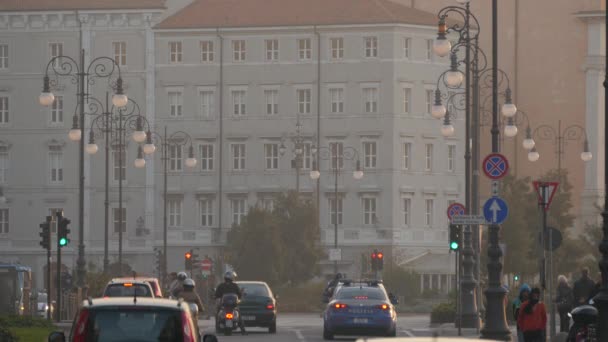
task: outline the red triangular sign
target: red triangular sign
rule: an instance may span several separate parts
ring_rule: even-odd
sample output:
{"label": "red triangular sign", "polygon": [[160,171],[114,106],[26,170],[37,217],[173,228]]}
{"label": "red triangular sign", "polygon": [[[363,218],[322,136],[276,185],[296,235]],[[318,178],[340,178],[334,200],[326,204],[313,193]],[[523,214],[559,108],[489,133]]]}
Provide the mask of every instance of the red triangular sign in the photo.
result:
{"label": "red triangular sign", "polygon": [[534,181],[533,184],[538,196],[538,201],[539,205],[544,205],[544,211],[548,211],[553,199],[559,185],[559,182],[550,182]]}

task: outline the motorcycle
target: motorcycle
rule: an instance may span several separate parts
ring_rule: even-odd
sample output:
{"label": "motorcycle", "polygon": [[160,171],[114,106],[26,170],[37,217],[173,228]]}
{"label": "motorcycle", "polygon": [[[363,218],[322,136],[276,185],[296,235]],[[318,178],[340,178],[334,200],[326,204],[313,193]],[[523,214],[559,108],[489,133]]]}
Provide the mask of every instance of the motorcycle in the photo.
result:
{"label": "motorcycle", "polygon": [[201,338],[200,333],[198,325],[198,306],[194,303],[188,303],[188,304],[195,329],[196,329],[197,341],[202,339]]}
{"label": "motorcycle", "polygon": [[597,322],[598,312],[594,306],[590,305],[582,305],[574,309],[567,315],[572,318],[574,322],[568,333],[567,342],[596,342],[597,340],[595,327]]}
{"label": "motorcycle", "polygon": [[239,300],[237,294],[226,294],[221,298],[220,307],[217,314],[216,321],[216,333],[222,333],[227,336],[231,335],[233,331],[240,327],[241,321],[240,317],[240,313],[238,309]]}

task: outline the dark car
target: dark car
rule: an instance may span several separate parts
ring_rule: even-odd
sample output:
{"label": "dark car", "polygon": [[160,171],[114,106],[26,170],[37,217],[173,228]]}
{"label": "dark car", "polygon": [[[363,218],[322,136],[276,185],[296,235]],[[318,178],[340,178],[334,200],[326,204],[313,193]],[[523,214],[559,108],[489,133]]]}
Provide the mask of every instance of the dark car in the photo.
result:
{"label": "dark car", "polygon": [[270,333],[276,333],[276,320],[277,314],[276,299],[270,288],[265,282],[249,281],[238,281],[237,284],[240,288],[243,294],[239,307],[240,312],[245,326],[260,327],[267,327]]}
{"label": "dark car", "polygon": [[[79,310],[74,319],[68,341],[72,342],[83,341],[96,341],[119,342],[126,341],[149,342],[167,341],[184,342],[196,342],[201,340],[197,335],[197,331],[188,306],[181,301],[163,299],[143,298],[122,298],[103,298],[86,300]],[[65,335],[61,332],[54,332],[49,337],[50,342],[61,342],[66,341]],[[202,341],[207,342],[218,342],[214,335],[205,335]]]}
{"label": "dark car", "polygon": [[396,323],[397,315],[394,307],[384,289],[377,286],[359,286],[357,287],[344,287],[339,290],[328,304],[323,316],[324,316],[323,337],[327,340],[332,340],[335,335],[369,335],[396,336]]}

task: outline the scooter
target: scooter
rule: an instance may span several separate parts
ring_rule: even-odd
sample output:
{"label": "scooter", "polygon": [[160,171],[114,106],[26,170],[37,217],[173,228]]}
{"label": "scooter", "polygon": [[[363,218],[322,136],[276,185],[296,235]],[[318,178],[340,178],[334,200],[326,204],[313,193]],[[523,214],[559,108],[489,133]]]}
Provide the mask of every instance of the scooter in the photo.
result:
{"label": "scooter", "polygon": [[233,331],[240,327],[241,321],[240,317],[240,313],[237,307],[239,302],[238,296],[235,294],[227,294],[222,297],[216,319],[216,333],[222,333],[227,336],[231,335]]}
{"label": "scooter", "polygon": [[568,316],[572,318],[574,322],[569,331],[568,335],[567,342],[597,342],[596,327],[598,312],[594,306],[590,305],[582,305],[572,310],[568,315]]}

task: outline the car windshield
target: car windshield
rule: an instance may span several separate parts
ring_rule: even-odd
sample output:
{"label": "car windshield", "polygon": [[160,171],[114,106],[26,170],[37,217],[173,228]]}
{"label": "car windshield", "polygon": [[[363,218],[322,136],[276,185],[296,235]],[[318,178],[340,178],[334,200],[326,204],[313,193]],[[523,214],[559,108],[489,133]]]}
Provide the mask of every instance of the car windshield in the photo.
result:
{"label": "car windshield", "polygon": [[47,301],[47,294],[39,294],[38,297],[38,302],[42,303],[46,303]]}
{"label": "car windshield", "polygon": [[270,296],[268,290],[268,289],[264,284],[246,283],[239,283],[238,285],[241,289],[244,295],[257,296]]}
{"label": "car windshield", "polygon": [[134,291],[138,297],[153,297],[151,292],[150,287],[142,284],[132,284],[132,286],[125,286],[125,284],[110,284],[106,289],[104,296],[111,297],[130,297],[134,296]]}
{"label": "car windshield", "polygon": [[354,288],[343,288],[336,294],[336,299],[360,299],[364,300],[368,299],[375,300],[387,300],[386,294],[378,288],[367,288],[358,287]]}
{"label": "car windshield", "polygon": [[134,341],[138,342],[165,341],[178,341],[182,339],[181,311],[172,309],[153,307],[105,307],[91,310],[87,327],[87,341],[100,342],[121,342]]}

